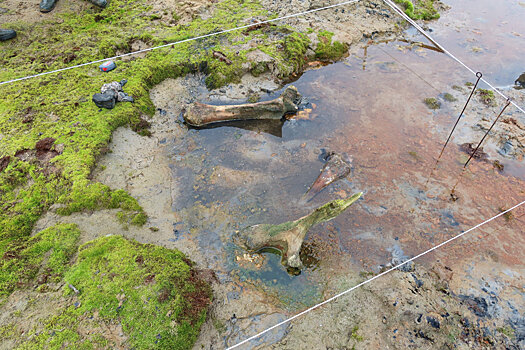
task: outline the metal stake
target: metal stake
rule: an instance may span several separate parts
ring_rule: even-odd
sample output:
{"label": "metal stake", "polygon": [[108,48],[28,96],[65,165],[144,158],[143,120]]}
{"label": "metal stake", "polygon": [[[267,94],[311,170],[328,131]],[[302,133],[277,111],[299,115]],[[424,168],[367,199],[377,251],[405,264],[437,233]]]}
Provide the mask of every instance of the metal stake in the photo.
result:
{"label": "metal stake", "polygon": [[451,131],[438,157],[438,162],[441,157],[455,129],[464,113],[469,102],[474,93],[479,82],[482,77],[482,73],[481,72],[477,72],[476,74],[477,80],[465,104]]}
{"label": "metal stake", "polygon": [[455,194],[455,190],[465,172],[470,161],[474,156],[487,136],[490,132],[505,110],[510,104],[512,102],[508,98],[505,105],[502,109],[490,127],[484,135],[473,152],[470,155],[467,161],[464,165],[461,173],[456,183],[451,191],[451,195],[454,199]]}

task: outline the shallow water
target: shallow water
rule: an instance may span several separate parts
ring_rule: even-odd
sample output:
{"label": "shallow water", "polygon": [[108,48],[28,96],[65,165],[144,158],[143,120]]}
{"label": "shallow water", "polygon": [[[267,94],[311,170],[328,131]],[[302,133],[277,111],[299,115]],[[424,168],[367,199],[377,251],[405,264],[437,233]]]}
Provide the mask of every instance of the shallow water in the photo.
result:
{"label": "shallow water", "polygon": [[[458,149],[459,140],[479,140],[482,134],[462,122],[438,167],[435,162],[447,134],[470,91],[465,87],[458,91],[452,89],[453,85],[464,86],[466,81],[474,81],[473,76],[443,54],[401,41],[378,43],[372,41],[365,51],[356,52],[342,62],[304,73],[294,84],[311,104],[307,118],[289,120],[283,123],[252,123],[201,129],[190,129],[184,137],[168,141],[172,175],[180,183],[181,192],[172,209],[180,214],[181,222],[174,224],[174,240],[191,237],[210,257],[210,267],[237,275],[239,280],[254,285],[292,309],[305,307],[321,300],[326,282],[335,274],[350,271],[377,271],[392,260],[392,251],[412,256],[472,226],[523,198],[525,174],[523,161],[506,159],[496,153],[498,145],[488,140],[485,148],[492,161],[497,159],[506,166],[502,174],[489,163],[474,161],[465,175],[461,176],[462,166],[468,156]],[[499,85],[511,85],[525,67],[518,58],[525,55],[524,37],[512,33],[525,33],[525,21],[520,20],[525,9],[513,2],[502,6],[484,1],[451,2],[454,19],[446,13],[441,20],[431,24],[435,38],[474,67],[481,69],[489,80]],[[245,253],[231,244],[231,233],[246,226],[261,223],[278,223],[299,218],[327,201],[348,196],[359,191],[365,192],[362,199],[333,221],[312,228],[305,243],[311,257],[318,262],[297,276],[288,274],[276,254],[263,252],[261,266],[239,263]],[[318,158],[324,149],[349,154],[353,159],[354,172],[345,179],[329,186],[307,204],[300,199],[317,176],[324,163]],[[496,251],[504,262],[522,257],[523,252],[504,241],[519,238],[523,230],[518,226],[503,232],[500,237],[477,242],[479,246]],[[442,108],[436,111],[429,110],[422,100],[428,97],[442,97],[445,92],[451,93],[459,100],[453,103],[441,100]],[[451,261],[465,257],[465,241],[450,249],[446,258]],[[458,201],[451,201],[450,192],[459,178]],[[419,34],[408,30],[408,41],[424,41]],[[473,18],[469,11],[474,5],[486,9]],[[509,109],[509,114],[524,121],[523,116]],[[487,108],[486,115],[492,118],[493,110]]]}

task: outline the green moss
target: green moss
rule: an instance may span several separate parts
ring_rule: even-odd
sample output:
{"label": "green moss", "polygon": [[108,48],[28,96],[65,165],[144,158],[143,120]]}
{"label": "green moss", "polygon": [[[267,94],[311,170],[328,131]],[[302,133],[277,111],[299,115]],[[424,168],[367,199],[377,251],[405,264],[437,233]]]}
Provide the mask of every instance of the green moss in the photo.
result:
{"label": "green moss", "polygon": [[45,284],[60,281],[64,272],[67,268],[69,261],[76,250],[80,233],[77,227],[71,224],[60,224],[41,231],[26,241],[17,241],[11,242],[5,247],[5,251],[0,261],[1,265],[0,274],[0,301],[11,293],[16,287],[23,287],[33,281],[37,275],[40,275],[38,284]]}
{"label": "green moss", "polygon": [[354,326],[351,332],[351,339],[353,339],[359,342],[363,341],[364,339],[363,337],[358,334],[359,328],[358,326]]}
{"label": "green moss", "polygon": [[496,104],[496,98],[494,92],[494,91],[486,89],[478,89],[477,91],[480,98],[483,103],[488,106],[495,106]]}
{"label": "green moss", "polygon": [[452,94],[448,93],[445,93],[443,96],[443,97],[446,101],[451,102],[457,101],[457,97],[456,99]]}
{"label": "green moss", "polygon": [[318,38],[319,42],[315,51],[315,57],[320,60],[325,61],[329,61],[333,62],[338,60],[346,54],[348,50],[348,45],[342,43],[338,41],[332,42],[333,33],[326,31],[322,31],[318,33]]}
{"label": "green moss", "polygon": [[439,109],[441,105],[439,101],[435,98],[426,98],[425,97],[424,102],[427,106],[429,109],[433,109],[434,110]]}
{"label": "green moss", "polygon": [[398,4],[402,5],[406,14],[413,20],[432,20],[440,18],[440,15],[437,10],[434,6],[434,0],[416,0],[413,2],[410,0],[393,0]]}
{"label": "green moss", "polygon": [[[120,236],[108,236],[91,241],[80,247],[77,260],[64,275],[66,286],[73,285],[80,293],[75,295],[71,288],[65,287],[65,297],[69,299],[71,306],[58,310],[55,315],[45,321],[43,330],[36,330],[29,336],[29,340],[19,346],[20,349],[60,349],[73,347],[82,349],[115,348],[111,334],[107,333],[106,324],[122,325],[122,330],[127,337],[126,347],[138,349],[190,349],[206,316],[206,311],[211,299],[211,289],[208,284],[202,281],[189,262],[181,252],[128,240]],[[14,333],[6,328],[3,333]]]}
{"label": "green moss", "polygon": [[516,338],[515,337],[515,330],[512,328],[508,326],[504,326],[506,327],[501,327],[497,328],[497,331],[503,334],[512,339]]}

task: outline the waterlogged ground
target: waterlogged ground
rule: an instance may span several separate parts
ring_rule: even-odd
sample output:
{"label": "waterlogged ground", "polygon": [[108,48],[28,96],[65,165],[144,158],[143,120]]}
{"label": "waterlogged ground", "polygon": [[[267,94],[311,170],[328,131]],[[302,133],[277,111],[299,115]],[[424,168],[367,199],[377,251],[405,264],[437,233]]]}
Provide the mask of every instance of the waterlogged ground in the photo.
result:
{"label": "waterlogged ground", "polygon": [[[323,67],[314,65],[293,83],[308,101],[305,110],[286,122],[251,123],[196,130],[184,126],[179,115],[186,104],[195,100],[214,103],[239,103],[255,96],[265,100],[277,96],[280,90],[268,76],[245,79],[242,84],[210,92],[205,89],[203,76],[164,81],[150,92],[157,109],[152,125],[153,137],[144,138],[124,128],[114,133],[110,151],[99,162],[93,178],[113,188],[124,188],[138,200],[150,218],[144,229],[129,227],[125,234],[138,240],[180,249],[197,262],[199,268],[214,269],[218,282],[215,286],[215,306],[195,348],[221,348],[232,345],[289,316],[358,283],[394,261],[420,253],[525,199],[525,171],[523,152],[525,116],[510,106],[483,147],[488,159],[474,160],[462,176],[462,166],[469,156],[458,147],[465,142],[477,143],[505,101],[496,98],[493,106],[486,106],[476,94],[440,162],[436,164],[437,156],[471,89],[466,83],[476,81],[474,76],[442,54],[413,43],[425,39],[409,29],[404,40],[362,42],[341,62]],[[495,347],[514,346],[525,340],[524,293],[524,209],[520,209],[419,260],[415,272],[397,272],[334,303],[250,343],[245,348],[397,348],[463,345]],[[517,0],[496,4],[484,1],[446,1],[453,8],[430,26],[436,39],[499,86],[521,106],[525,106],[524,91],[509,87],[525,68],[524,5]],[[304,245],[303,260],[308,266],[297,276],[288,275],[276,253],[248,254],[231,244],[231,235],[246,226],[261,223],[278,223],[298,218],[329,200],[345,197],[359,191],[365,192],[363,198],[335,220],[312,228]],[[353,159],[353,172],[344,180],[334,183],[308,202],[301,199],[322,168],[322,150],[346,153]],[[86,241],[101,233],[121,230],[111,211],[74,215],[65,219],[78,223]],[[427,98],[436,98],[441,107],[433,111],[423,102]],[[57,218],[51,212],[38,223],[43,228]],[[509,139],[513,147],[506,157],[500,152]],[[456,184],[457,201],[449,195]]]}
{"label": "waterlogged ground", "polygon": [[[116,148],[100,163],[104,168],[96,176],[102,182],[120,184],[115,166],[127,156],[132,163],[147,163],[151,173],[128,171],[127,189],[143,203],[157,209],[150,220],[151,230],[135,236],[140,240],[176,247],[192,255],[202,267],[215,270],[222,285],[217,297],[220,301],[200,344],[207,346],[216,342],[231,345],[283,319],[288,312],[296,312],[342,290],[392,262],[394,257],[413,256],[494,215],[523,199],[524,178],[522,157],[504,157],[496,152],[502,144],[498,133],[487,139],[488,160],[473,162],[461,178],[462,167],[468,156],[457,144],[479,141],[483,132],[466,124],[482,115],[491,120],[497,108],[486,107],[477,96],[472,102],[464,122],[436,167],[436,159],[449,130],[470,91],[465,82],[474,81],[451,63],[449,74],[437,76],[432,67],[450,63],[443,55],[399,41],[369,45],[366,58],[358,51],[340,63],[308,71],[293,83],[309,102],[304,112],[283,123],[251,123],[197,130],[188,128],[181,123],[179,112],[185,104],[195,100],[217,103],[244,102],[247,95],[258,94],[265,99],[278,95],[263,92],[277,88],[267,78],[249,79],[240,85],[208,93],[199,76],[166,81],[152,90],[159,124],[153,143],[145,144],[130,132],[115,135]],[[500,327],[510,327],[517,311],[523,308],[523,295],[519,292],[523,269],[523,224],[518,211],[423,259],[423,268],[435,268],[435,261],[440,260],[440,273],[451,273],[446,282],[455,288],[452,293],[470,297],[479,296],[482,288],[501,299],[498,312],[485,317],[500,317]],[[299,276],[289,275],[273,253],[247,254],[230,243],[232,233],[250,224],[277,223],[298,218],[317,206],[335,198],[342,198],[361,190],[364,197],[336,220],[312,228],[306,241],[303,259],[310,264]],[[348,178],[329,187],[307,203],[301,198],[324,165],[320,158],[324,149],[345,153],[353,157],[353,171]],[[373,317],[364,318],[361,307],[352,311],[351,329],[357,326],[361,335],[348,338],[360,346],[384,345],[392,341],[387,335],[371,332],[376,322],[387,327],[398,319],[385,322],[374,306]],[[303,333],[319,325],[313,316],[290,330],[280,329],[252,344],[264,346],[281,341],[275,346],[295,348],[308,344]],[[442,107],[433,111],[423,102],[428,97],[437,97]],[[406,334],[397,336],[406,341],[415,337],[421,346],[430,341],[422,336]],[[430,287],[422,298],[432,308],[435,291]],[[523,122],[523,116],[510,108],[504,116]],[[519,104],[524,102],[522,91],[507,89]],[[357,296],[359,303],[373,303],[374,299],[364,292]],[[384,289],[366,290],[384,303]],[[330,313],[319,314],[329,330],[332,323]],[[451,201],[450,193],[459,178],[457,201]],[[326,345],[334,338],[349,336],[340,332],[324,337]],[[139,157],[144,148],[155,147],[144,160]],[[405,301],[408,310],[418,318],[413,302]],[[469,309],[449,301],[445,308]],[[458,101],[450,102],[442,99],[447,91]],[[496,160],[505,165],[503,171],[493,165]],[[399,273],[391,283],[408,278]],[[346,310],[356,304],[346,302],[341,308]],[[394,301],[403,296],[402,284]],[[158,183],[150,181],[154,172]],[[408,34],[410,41],[419,39]]]}

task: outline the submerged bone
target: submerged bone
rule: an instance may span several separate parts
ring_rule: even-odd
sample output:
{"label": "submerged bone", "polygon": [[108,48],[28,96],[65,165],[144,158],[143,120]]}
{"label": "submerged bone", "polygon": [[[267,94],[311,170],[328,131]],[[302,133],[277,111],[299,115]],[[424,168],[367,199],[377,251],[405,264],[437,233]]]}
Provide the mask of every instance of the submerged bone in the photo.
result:
{"label": "submerged bone", "polygon": [[301,268],[302,264],[299,255],[302,244],[308,231],[313,225],[331,220],[346,210],[347,208],[361,197],[361,192],[353,195],[345,199],[331,201],[316,209],[308,215],[293,221],[286,222],[278,225],[262,224],[248,227],[237,234],[235,238],[236,243],[248,250],[253,251],[257,251],[264,248],[272,247],[281,250],[283,257],[283,261],[284,265],[294,268]]}
{"label": "submerged bone", "polygon": [[336,181],[345,177],[350,174],[351,170],[351,159],[345,154],[342,155],[334,152],[330,152],[327,157],[327,161],[322,169],[320,174],[308,190],[305,195],[310,197],[311,200],[314,196],[327,186]]}
{"label": "submerged bone", "polygon": [[195,102],[189,106],[184,114],[184,119],[189,125],[196,126],[203,126],[208,124],[227,121],[250,120],[258,120],[271,119],[278,120],[288,113],[293,113],[297,111],[301,96],[294,86],[288,86],[285,90],[279,97],[273,100],[261,102],[238,105],[227,105],[219,106],[211,105]]}

